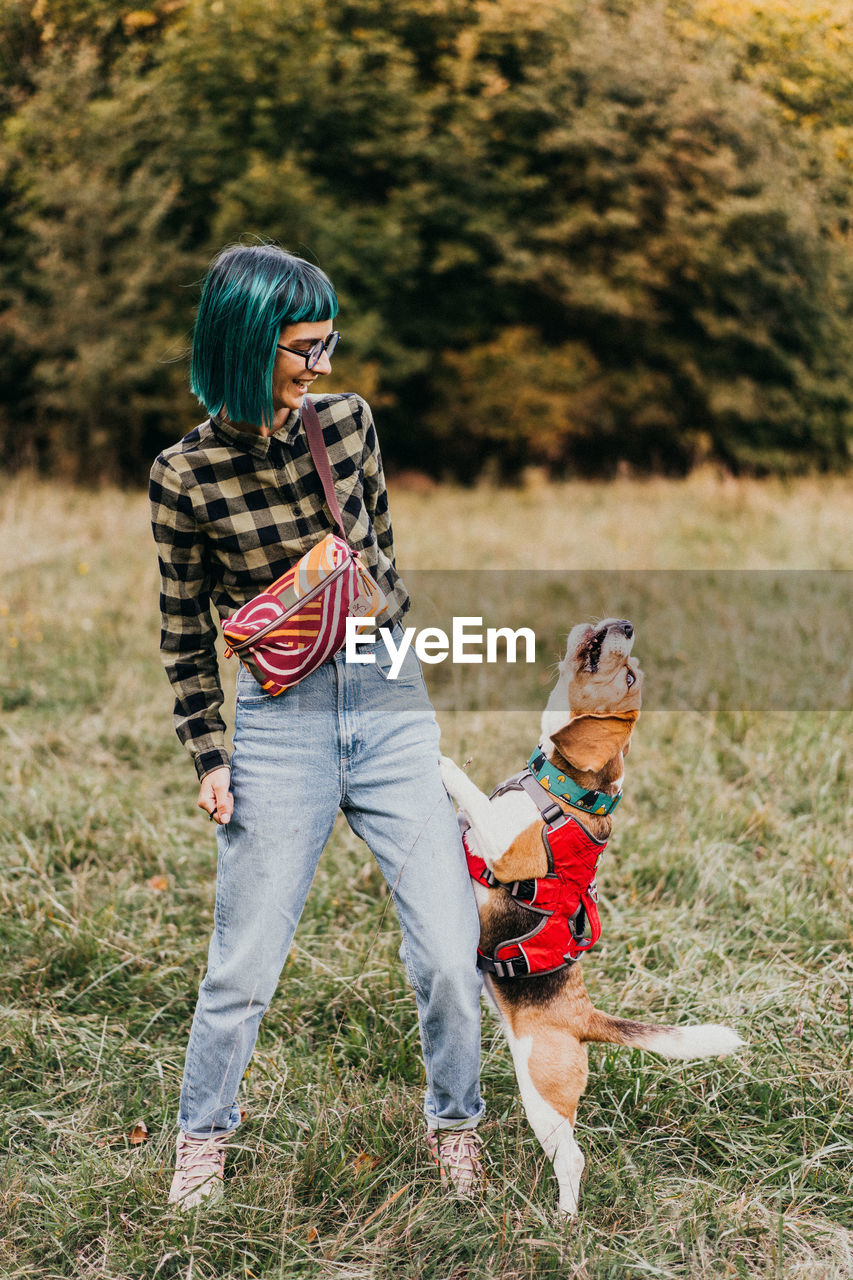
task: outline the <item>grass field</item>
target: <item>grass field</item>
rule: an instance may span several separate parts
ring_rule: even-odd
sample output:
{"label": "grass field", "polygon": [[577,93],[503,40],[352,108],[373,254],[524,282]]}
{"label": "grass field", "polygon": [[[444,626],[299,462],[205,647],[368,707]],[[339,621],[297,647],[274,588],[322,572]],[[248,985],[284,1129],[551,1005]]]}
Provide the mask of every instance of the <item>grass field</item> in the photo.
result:
{"label": "grass field", "polygon": [[[246,1116],[230,1166],[226,1202],[202,1217],[174,1218],[164,1212],[184,1051],[212,920],[216,842],[196,807],[194,772],[172,732],[169,690],[157,656],[156,570],[144,497],[113,492],[93,495],[15,479],[4,484],[0,592],[2,1007],[0,1030],[0,1276],[7,1280],[258,1277],[613,1280],[658,1277],[848,1280],[853,1274],[853,989],[849,686],[834,711],[649,713],[638,725],[614,833],[600,877],[604,939],[584,964],[588,989],[599,1007],[629,1016],[672,1021],[728,1021],[749,1044],[737,1057],[685,1065],[593,1046],[577,1136],[588,1162],[577,1222],[556,1220],[556,1183],[521,1111],[508,1052],[488,1015],[483,1024],[489,1194],[481,1210],[444,1199],[420,1149],[422,1081],[414,1001],[397,958],[396,926],[381,879],[366,848],[340,823],[324,857],[240,1096]],[[686,480],[423,493],[391,491],[401,568],[849,568],[853,495],[842,481],[750,484],[701,474]],[[444,750],[475,757],[472,773],[485,786],[518,769],[539,732],[536,714],[443,713]]]}

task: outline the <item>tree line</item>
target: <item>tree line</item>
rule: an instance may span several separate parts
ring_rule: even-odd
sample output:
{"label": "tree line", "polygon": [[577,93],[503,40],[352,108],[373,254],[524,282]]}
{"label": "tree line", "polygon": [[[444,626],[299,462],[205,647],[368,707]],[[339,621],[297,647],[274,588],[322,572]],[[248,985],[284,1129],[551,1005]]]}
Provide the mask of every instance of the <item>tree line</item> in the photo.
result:
{"label": "tree line", "polygon": [[804,0],[800,6],[690,0],[275,0],[158,0],[140,9],[119,0],[6,0],[0,12],[0,330],[0,446],[4,462],[84,479],[140,480],[155,453],[201,417],[186,387],[187,357],[200,279],[211,256],[225,243],[268,238],[321,264],[339,291],[341,340],[329,389],[359,389],[374,405],[387,462],[467,480],[487,470],[506,479],[530,463],[560,474],[608,475],[620,466],[679,473],[706,459],[755,474],[849,465],[853,398],[851,375],[853,132],[853,38],[841,4]]}

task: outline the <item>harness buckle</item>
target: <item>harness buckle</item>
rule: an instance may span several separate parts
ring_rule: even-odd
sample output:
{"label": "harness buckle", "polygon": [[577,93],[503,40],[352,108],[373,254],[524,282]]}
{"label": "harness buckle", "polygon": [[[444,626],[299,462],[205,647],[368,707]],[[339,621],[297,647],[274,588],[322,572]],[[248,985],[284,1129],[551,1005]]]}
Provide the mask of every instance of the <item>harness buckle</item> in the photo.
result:
{"label": "harness buckle", "polygon": [[506,885],[502,886],[507,889],[511,896],[525,906],[530,906],[528,899],[532,900],[536,893],[536,879],[528,879],[521,881],[516,881],[510,886]]}
{"label": "harness buckle", "polygon": [[477,966],[498,978],[512,978],[526,976],[531,972],[526,955],[522,952],[517,956],[504,960],[500,960],[495,957],[486,955],[478,949],[477,958]]}
{"label": "harness buckle", "polygon": [[505,969],[505,976],[512,978],[529,975],[529,965],[523,953],[516,957],[497,963],[502,963]]}
{"label": "harness buckle", "polygon": [[[559,804],[554,802],[545,808],[540,810],[540,815],[543,821],[552,829],[556,829],[569,819]],[[560,822],[561,817],[563,821]]]}

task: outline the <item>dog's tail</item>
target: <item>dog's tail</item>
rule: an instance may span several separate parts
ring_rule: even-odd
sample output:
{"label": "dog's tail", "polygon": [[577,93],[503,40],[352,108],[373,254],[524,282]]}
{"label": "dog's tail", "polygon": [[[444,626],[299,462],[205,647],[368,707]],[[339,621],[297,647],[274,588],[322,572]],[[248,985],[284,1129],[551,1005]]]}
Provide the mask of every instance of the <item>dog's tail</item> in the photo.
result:
{"label": "dog's tail", "polygon": [[731,1028],[715,1023],[686,1026],[670,1026],[641,1023],[614,1017],[592,1008],[581,1040],[591,1042],[613,1044],[648,1050],[672,1059],[690,1059],[730,1054],[745,1043]]}

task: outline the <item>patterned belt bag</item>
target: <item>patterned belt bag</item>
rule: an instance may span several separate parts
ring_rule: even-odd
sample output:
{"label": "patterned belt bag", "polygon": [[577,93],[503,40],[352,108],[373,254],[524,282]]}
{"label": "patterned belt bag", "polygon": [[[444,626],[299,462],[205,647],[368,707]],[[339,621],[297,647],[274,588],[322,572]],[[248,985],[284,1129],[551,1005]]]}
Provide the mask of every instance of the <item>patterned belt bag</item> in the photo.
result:
{"label": "patterned belt bag", "polygon": [[322,482],[326,498],[342,536],[329,533],[268,588],[241,607],[223,623],[223,633],[227,642],[226,657],[236,654],[247,670],[274,697],[302,680],[341,649],[346,641],[346,617],[376,617],[387,607],[382,590],[347,543],[318,417],[313,405],[306,399],[301,413],[313,459]]}

